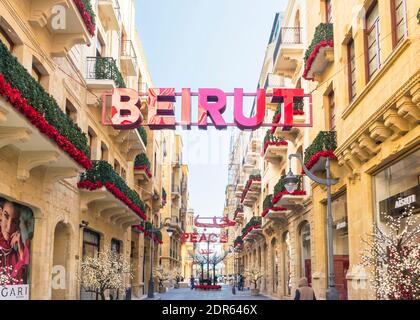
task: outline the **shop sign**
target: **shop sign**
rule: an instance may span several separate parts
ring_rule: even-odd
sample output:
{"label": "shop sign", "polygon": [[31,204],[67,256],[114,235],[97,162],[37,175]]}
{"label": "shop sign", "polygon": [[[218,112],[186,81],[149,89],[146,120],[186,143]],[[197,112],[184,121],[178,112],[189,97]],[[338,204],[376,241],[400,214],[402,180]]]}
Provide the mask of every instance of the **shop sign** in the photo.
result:
{"label": "shop sign", "polygon": [[198,234],[200,233],[188,233],[184,232],[182,235],[181,239],[182,243],[189,242],[196,243],[200,242],[221,243],[227,243],[227,235],[222,233],[223,234],[209,233],[204,233]]}
{"label": "shop sign", "polygon": [[0,300],[29,300],[29,285],[7,285],[5,286],[0,286]]}
{"label": "shop sign", "polygon": [[[244,89],[234,89],[234,93],[227,93],[219,89],[200,89],[196,93],[185,87],[181,92],[175,92],[175,88],[150,88],[147,93],[140,93],[132,89],[117,88],[109,92],[104,93],[102,97],[102,125],[111,126],[117,130],[128,130],[137,128],[141,125],[147,125],[151,130],[168,129],[174,129],[178,124],[189,130],[193,125],[205,129],[212,124],[218,129],[223,129],[229,126],[236,126],[241,129],[255,130],[262,126],[269,127],[312,127],[312,95],[304,93],[303,89],[278,88],[273,89],[273,93],[268,94],[265,89],[258,89],[256,93],[244,93]],[[272,103],[278,104],[283,103],[282,118],[283,123],[263,123],[265,116],[267,97],[270,97]],[[309,99],[309,123],[294,124],[293,105],[298,100],[302,101],[305,97]],[[248,117],[244,115],[243,104],[244,97],[255,97],[256,101],[255,115]],[[234,102],[233,109],[234,123],[227,123],[223,117],[227,103],[227,97],[233,97]],[[147,97],[148,117],[147,122],[144,121],[140,108],[140,97]],[[192,122],[191,111],[191,100],[193,96],[198,98],[197,108],[198,108],[197,122]],[[176,97],[181,97],[181,121],[177,122],[175,116],[175,107]],[[208,118],[212,119],[212,123],[208,123]]]}
{"label": "shop sign", "polygon": [[405,191],[392,196],[384,200],[379,202],[379,206],[380,212],[394,216],[398,216],[403,214],[404,212],[409,211],[406,209],[411,208],[413,211],[413,213],[417,213],[420,208],[420,185],[416,186]]}

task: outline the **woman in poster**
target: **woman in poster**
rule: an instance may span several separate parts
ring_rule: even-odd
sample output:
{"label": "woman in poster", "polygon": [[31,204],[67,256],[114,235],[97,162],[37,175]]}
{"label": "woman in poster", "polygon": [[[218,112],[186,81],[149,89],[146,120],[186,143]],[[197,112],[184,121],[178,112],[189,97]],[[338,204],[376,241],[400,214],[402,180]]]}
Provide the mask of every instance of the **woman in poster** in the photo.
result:
{"label": "woman in poster", "polygon": [[30,209],[5,199],[0,199],[0,269],[3,274],[7,274],[7,279],[13,283],[10,284],[27,284],[28,275],[30,238],[32,234],[31,227],[31,221],[33,218]]}

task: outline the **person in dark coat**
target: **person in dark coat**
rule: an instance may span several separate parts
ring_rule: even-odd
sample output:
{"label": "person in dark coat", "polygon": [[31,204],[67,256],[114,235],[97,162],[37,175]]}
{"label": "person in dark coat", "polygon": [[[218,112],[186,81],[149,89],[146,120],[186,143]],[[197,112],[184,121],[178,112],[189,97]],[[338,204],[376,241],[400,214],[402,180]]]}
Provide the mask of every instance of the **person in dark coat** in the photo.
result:
{"label": "person in dark coat", "polygon": [[190,282],[191,290],[195,288],[195,279],[193,275],[191,275],[190,280]]}

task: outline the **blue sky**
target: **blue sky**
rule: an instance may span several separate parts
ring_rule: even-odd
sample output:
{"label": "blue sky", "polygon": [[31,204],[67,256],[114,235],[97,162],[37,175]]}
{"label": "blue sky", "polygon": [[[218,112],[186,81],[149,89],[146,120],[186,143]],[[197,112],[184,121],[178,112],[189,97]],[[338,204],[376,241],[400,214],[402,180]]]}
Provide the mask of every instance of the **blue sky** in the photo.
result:
{"label": "blue sky", "polygon": [[[243,88],[247,92],[255,92],[275,13],[284,10],[287,0],[136,0],[136,21],[147,59],[152,78],[156,87],[175,87],[179,92],[184,86],[195,91],[199,88],[219,88],[227,92],[233,92],[234,87]],[[217,131],[212,127],[206,131],[193,128],[189,131],[178,129],[183,136],[184,148],[184,162],[188,164],[190,174],[189,181],[190,207],[201,216],[222,216],[224,206],[224,194],[227,181],[227,166],[229,149],[230,131]],[[225,119],[231,123],[233,110],[232,101],[228,100]],[[192,100],[193,122],[196,122],[196,101]]]}

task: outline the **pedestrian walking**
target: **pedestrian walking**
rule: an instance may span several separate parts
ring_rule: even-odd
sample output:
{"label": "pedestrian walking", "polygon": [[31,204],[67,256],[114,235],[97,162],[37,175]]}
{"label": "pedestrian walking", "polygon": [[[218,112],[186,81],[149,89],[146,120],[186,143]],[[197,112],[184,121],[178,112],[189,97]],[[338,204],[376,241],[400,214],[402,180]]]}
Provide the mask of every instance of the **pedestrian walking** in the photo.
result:
{"label": "pedestrian walking", "polygon": [[190,282],[191,290],[195,288],[195,279],[193,275],[191,275],[190,280]]}
{"label": "pedestrian walking", "polygon": [[295,296],[294,300],[316,300],[315,294],[313,289],[309,286],[307,277],[304,277],[299,280],[298,287],[296,290]]}

